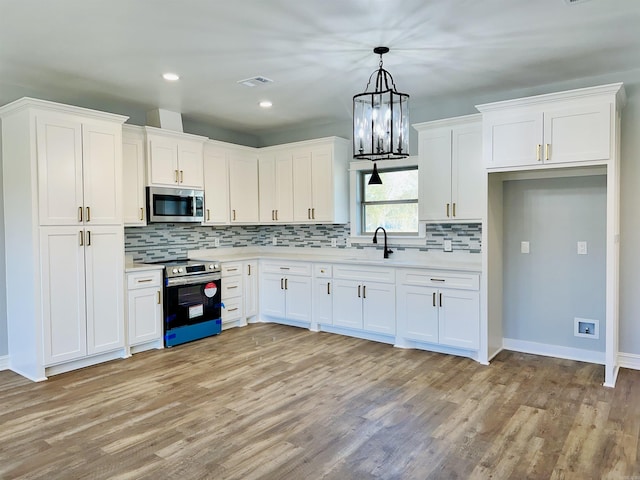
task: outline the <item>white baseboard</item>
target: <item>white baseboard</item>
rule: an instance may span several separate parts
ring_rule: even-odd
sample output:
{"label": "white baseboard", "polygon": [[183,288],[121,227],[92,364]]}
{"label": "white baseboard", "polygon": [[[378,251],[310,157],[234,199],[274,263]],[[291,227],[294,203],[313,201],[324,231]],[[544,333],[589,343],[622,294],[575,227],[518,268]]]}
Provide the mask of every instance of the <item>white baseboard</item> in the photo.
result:
{"label": "white baseboard", "polygon": [[636,354],[625,353],[619,352],[617,357],[618,361],[618,366],[631,369],[640,370],[640,355]]}
{"label": "white baseboard", "polygon": [[[504,349],[525,353],[573,360],[605,365],[605,352],[581,349],[540,343],[507,338],[503,338],[503,345]],[[637,357],[640,361],[640,356]]]}
{"label": "white baseboard", "polygon": [[0,356],[0,371],[9,369],[9,356],[7,355],[5,356]]}

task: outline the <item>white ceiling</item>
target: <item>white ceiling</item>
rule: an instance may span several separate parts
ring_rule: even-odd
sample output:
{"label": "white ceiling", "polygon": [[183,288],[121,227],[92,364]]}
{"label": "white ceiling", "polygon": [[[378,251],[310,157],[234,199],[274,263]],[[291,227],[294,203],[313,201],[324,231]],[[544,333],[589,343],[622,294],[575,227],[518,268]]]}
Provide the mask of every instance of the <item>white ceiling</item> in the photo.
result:
{"label": "white ceiling", "polygon": [[[384,66],[391,72],[400,91],[411,94],[411,103],[431,98],[517,89],[640,68],[640,0],[580,0],[569,7],[566,0],[93,0],[0,0],[0,105],[26,95],[74,104],[123,104],[143,111],[160,108],[181,112],[186,118],[237,131],[253,133],[320,122],[343,121],[351,116],[351,96],[364,90],[369,75],[377,68],[379,58],[371,52],[374,46],[384,45],[392,49],[384,58]],[[249,89],[235,82],[259,74],[274,80],[273,84]],[[160,77],[166,70],[181,74],[181,81],[171,85]],[[270,99],[274,105],[269,111],[257,107],[260,100]]]}

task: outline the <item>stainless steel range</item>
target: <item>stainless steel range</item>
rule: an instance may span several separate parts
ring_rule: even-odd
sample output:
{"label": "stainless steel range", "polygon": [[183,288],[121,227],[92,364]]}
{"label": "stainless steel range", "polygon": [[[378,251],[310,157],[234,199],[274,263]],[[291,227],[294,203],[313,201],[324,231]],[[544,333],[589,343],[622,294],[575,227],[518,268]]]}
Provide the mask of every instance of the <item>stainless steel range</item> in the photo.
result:
{"label": "stainless steel range", "polygon": [[219,261],[201,262],[186,259],[166,262],[161,262],[165,265],[164,276],[164,344],[169,347],[221,333],[221,271]]}

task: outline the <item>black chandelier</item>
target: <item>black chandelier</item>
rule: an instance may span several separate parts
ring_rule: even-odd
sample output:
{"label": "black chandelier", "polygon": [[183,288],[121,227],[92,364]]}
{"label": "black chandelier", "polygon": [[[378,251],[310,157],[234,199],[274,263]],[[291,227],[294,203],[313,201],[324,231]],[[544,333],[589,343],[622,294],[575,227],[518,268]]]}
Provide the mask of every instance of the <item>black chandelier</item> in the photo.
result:
{"label": "black chandelier", "polygon": [[[371,74],[364,93],[353,95],[353,157],[359,159],[367,159],[374,162],[374,169],[369,184],[382,184],[375,165],[376,160],[397,159],[409,157],[409,130],[408,105],[409,95],[398,92],[391,74],[383,68],[382,55],[389,52],[389,47],[377,47],[372,51],[380,56],[379,69]],[[372,92],[368,90],[376,74],[375,88]]]}

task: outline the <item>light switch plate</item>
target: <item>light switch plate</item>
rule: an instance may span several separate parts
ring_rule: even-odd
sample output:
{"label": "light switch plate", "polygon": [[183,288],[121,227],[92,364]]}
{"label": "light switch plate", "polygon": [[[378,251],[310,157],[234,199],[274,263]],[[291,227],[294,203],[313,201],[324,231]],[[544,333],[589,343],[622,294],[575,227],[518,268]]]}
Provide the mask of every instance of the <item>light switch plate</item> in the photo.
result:
{"label": "light switch plate", "polygon": [[220,245],[220,240],[217,236],[214,240],[214,245],[215,247],[219,247]]}
{"label": "light switch plate", "polygon": [[530,252],[530,243],[527,241],[521,241],[521,247],[520,249],[522,254],[529,254]]}
{"label": "light switch plate", "polygon": [[276,246],[277,244],[277,238],[278,237],[274,236],[272,238],[272,245]]}
{"label": "light switch plate", "polygon": [[333,247],[337,247],[337,240],[336,238],[332,238],[331,241],[331,246]]}
{"label": "light switch plate", "polygon": [[444,239],[443,244],[443,248],[445,252],[452,252],[452,240],[450,239]]}

